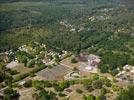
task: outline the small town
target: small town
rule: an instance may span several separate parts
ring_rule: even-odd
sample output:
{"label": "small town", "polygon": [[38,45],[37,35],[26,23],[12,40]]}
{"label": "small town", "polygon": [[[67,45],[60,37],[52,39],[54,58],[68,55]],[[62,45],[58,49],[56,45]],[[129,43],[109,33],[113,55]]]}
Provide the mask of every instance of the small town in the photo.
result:
{"label": "small town", "polygon": [[[99,80],[97,81],[103,80],[103,82],[107,81],[108,88],[102,88],[103,84],[100,88],[105,89],[109,89],[106,91],[109,91],[107,95],[107,96],[110,95],[109,98],[113,99],[115,98],[111,96],[113,91],[115,94],[114,90],[110,90],[112,87],[112,89],[117,88],[122,88],[121,85],[126,86],[130,84],[134,84],[134,66],[130,65],[125,65],[121,71],[119,69],[119,73],[115,76],[113,77],[112,75],[108,74],[104,74],[99,71],[98,66],[101,61],[101,57],[98,56],[93,54],[86,55],[86,54],[73,55],[69,52],[65,51],[60,52],[55,52],[51,50],[47,49],[46,45],[44,44],[40,44],[36,42],[35,42],[19,47],[17,51],[10,50],[2,53],[1,52],[0,56],[4,63],[6,63],[5,70],[6,68],[7,72],[11,74],[13,78],[12,80],[14,89],[18,91],[21,95],[20,96],[20,100],[25,100],[29,98],[28,100],[33,100],[33,94],[40,88],[43,86],[47,90],[49,91],[53,91],[55,94],[57,90],[59,94],[58,99],[59,100],[68,99],[75,100],[79,100],[74,98],[76,97],[74,96],[80,96],[78,97],[82,99],[82,94],[88,93],[88,91],[92,91],[91,94],[97,96],[100,90],[94,90],[92,86],[89,88],[82,85],[86,84],[90,84],[92,83],[87,83],[93,80]],[[3,82],[0,84],[1,88],[0,92],[1,98],[3,95],[3,91],[7,88],[5,84],[8,84]],[[58,84],[63,84],[62,90],[58,90],[58,87],[54,86],[56,85],[60,85]],[[80,95],[77,95],[77,91]],[[100,81],[100,83],[98,85],[102,83]],[[45,85],[46,83],[45,87],[42,85]]]}
{"label": "small town", "polygon": [[134,0],[0,0],[0,100],[134,100]]}

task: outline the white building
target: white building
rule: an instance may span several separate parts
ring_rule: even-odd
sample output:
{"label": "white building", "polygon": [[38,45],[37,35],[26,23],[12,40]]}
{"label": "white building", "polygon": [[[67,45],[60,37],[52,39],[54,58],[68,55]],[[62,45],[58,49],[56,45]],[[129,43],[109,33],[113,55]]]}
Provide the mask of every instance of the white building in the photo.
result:
{"label": "white building", "polygon": [[10,69],[15,67],[18,66],[18,62],[14,61],[10,62],[6,67],[6,68],[10,68]]}

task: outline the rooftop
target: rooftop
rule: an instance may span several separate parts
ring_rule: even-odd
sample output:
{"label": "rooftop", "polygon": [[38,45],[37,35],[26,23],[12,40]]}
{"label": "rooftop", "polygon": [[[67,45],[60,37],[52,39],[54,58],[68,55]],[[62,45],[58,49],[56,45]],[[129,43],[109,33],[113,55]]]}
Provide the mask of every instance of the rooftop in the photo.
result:
{"label": "rooftop", "polygon": [[48,68],[41,71],[37,73],[37,76],[42,78],[44,80],[58,80],[64,78],[65,75],[72,71],[71,69],[65,66],[61,65],[58,65],[50,69]]}
{"label": "rooftop", "polygon": [[6,67],[7,68],[13,68],[19,65],[18,64],[16,61],[13,61],[9,63]]}

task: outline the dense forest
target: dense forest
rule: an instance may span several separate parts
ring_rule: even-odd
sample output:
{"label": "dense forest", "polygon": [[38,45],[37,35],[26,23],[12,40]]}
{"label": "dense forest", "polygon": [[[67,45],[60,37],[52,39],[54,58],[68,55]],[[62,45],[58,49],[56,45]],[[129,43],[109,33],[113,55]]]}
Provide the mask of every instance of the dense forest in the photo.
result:
{"label": "dense forest", "polygon": [[101,66],[107,66],[105,67],[98,67],[104,72],[110,72],[114,75],[116,73],[115,68],[120,67],[126,64],[134,64],[134,23],[134,4],[133,0],[5,0],[0,0],[1,3],[0,6],[0,51],[4,51],[10,49],[14,49],[23,44],[28,43],[32,41],[37,41],[45,44],[52,48],[71,51],[76,54],[82,52],[99,54],[102,58],[102,62]]}

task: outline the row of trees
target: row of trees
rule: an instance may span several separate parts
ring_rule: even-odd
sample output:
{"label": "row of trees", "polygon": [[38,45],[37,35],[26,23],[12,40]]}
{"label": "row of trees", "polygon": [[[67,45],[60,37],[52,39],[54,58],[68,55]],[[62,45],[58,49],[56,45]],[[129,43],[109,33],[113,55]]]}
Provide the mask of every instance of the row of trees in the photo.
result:
{"label": "row of trees", "polygon": [[102,95],[100,96],[88,95],[83,97],[84,99],[85,100],[106,100],[106,97]]}
{"label": "row of trees", "polygon": [[35,81],[31,82],[32,81],[28,82],[24,85],[29,86],[31,86],[39,90],[40,90],[46,87],[54,87],[55,90],[60,92],[61,91],[62,91],[66,88],[70,86],[70,83],[68,81],[58,82],[55,83],[51,83],[47,81]]}

